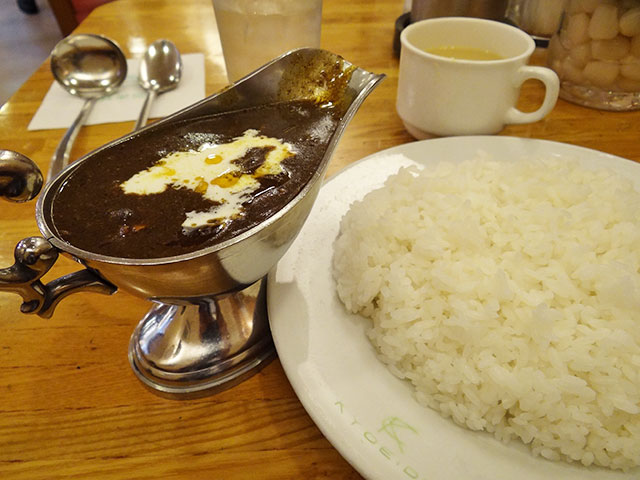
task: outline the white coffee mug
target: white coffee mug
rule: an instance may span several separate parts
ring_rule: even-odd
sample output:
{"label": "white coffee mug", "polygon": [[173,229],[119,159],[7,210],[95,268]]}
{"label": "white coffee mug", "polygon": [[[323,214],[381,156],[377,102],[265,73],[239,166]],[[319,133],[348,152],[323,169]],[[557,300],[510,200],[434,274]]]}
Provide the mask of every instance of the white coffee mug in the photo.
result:
{"label": "white coffee mug", "polygon": [[[525,32],[515,27],[496,21],[464,17],[443,17],[419,21],[406,27],[401,34],[401,52],[396,110],[409,133],[416,138],[421,139],[438,136],[486,134],[498,133],[508,124],[532,123],[541,119],[552,110],[558,98],[559,82],[557,75],[548,68],[526,65],[535,48],[534,40]],[[521,85],[526,79],[539,79],[545,86],[545,96],[541,106],[535,112],[525,113],[516,108]],[[474,49],[496,53],[501,59],[491,60],[467,60],[447,57],[425,51],[444,47],[453,48]]]}

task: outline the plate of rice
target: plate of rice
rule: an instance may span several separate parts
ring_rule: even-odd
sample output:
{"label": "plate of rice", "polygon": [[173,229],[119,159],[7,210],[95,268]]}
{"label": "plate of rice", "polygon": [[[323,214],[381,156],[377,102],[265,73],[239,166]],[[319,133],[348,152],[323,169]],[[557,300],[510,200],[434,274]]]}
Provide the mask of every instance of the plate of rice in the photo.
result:
{"label": "plate of rice", "polygon": [[269,276],[267,294],[270,323],[280,362],[303,405],[325,436],[363,476],[370,479],[585,480],[640,479],[640,164],[586,148],[540,140],[490,136],[444,138],[411,143],[374,154],[348,167],[323,185],[309,218],[292,246]]}

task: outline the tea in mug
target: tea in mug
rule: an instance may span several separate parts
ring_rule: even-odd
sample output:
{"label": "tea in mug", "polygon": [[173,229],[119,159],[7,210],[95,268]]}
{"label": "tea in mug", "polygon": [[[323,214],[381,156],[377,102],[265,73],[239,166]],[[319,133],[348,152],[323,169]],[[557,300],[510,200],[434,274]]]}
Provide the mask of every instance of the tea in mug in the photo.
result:
{"label": "tea in mug", "polygon": [[505,58],[491,51],[479,48],[459,46],[440,46],[433,48],[425,48],[424,51],[431,54],[454,59],[483,61],[504,59]]}

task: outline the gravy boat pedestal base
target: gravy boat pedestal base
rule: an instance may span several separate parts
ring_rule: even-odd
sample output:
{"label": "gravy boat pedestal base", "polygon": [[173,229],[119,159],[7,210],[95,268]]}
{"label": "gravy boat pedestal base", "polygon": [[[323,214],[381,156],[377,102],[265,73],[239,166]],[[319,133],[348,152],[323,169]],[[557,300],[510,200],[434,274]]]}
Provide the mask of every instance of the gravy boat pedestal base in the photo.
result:
{"label": "gravy boat pedestal base", "polygon": [[191,303],[186,303],[182,300],[175,304],[156,302],[135,329],[129,344],[129,360],[134,372],[144,385],[160,395],[171,398],[189,398],[208,395],[233,386],[259,371],[275,357],[275,349],[269,328],[266,304],[266,277],[241,291],[225,295],[200,299]]}

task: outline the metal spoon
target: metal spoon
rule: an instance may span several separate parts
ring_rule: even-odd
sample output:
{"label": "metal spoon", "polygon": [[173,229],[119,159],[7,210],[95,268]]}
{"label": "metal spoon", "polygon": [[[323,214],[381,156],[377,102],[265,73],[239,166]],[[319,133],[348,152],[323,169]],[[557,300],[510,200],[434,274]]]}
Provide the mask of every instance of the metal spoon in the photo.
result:
{"label": "metal spoon", "polygon": [[180,54],[176,46],[170,40],[162,39],[154,42],[149,46],[140,64],[139,77],[139,85],[147,91],[147,95],[138,119],[133,130],[137,130],[145,125],[147,121],[151,104],[155,97],[159,94],[176,88],[180,80],[182,71],[182,62]]}
{"label": "metal spoon", "polygon": [[43,183],[43,177],[37,165],[29,158],[17,152],[8,150],[0,150],[0,197],[14,202],[25,202],[34,198],[39,192]]}
{"label": "metal spoon", "polygon": [[97,99],[114,92],[124,81],[127,73],[127,63],[124,55],[116,43],[103,36],[90,34],[77,34],[65,38],[56,45],[51,54],[51,70],[56,81],[61,84],[63,88],[73,95],[87,99],[81,111],[62,139],[53,156],[47,177],[48,183],[68,164],[70,151],[80,128],[84,123]]}

